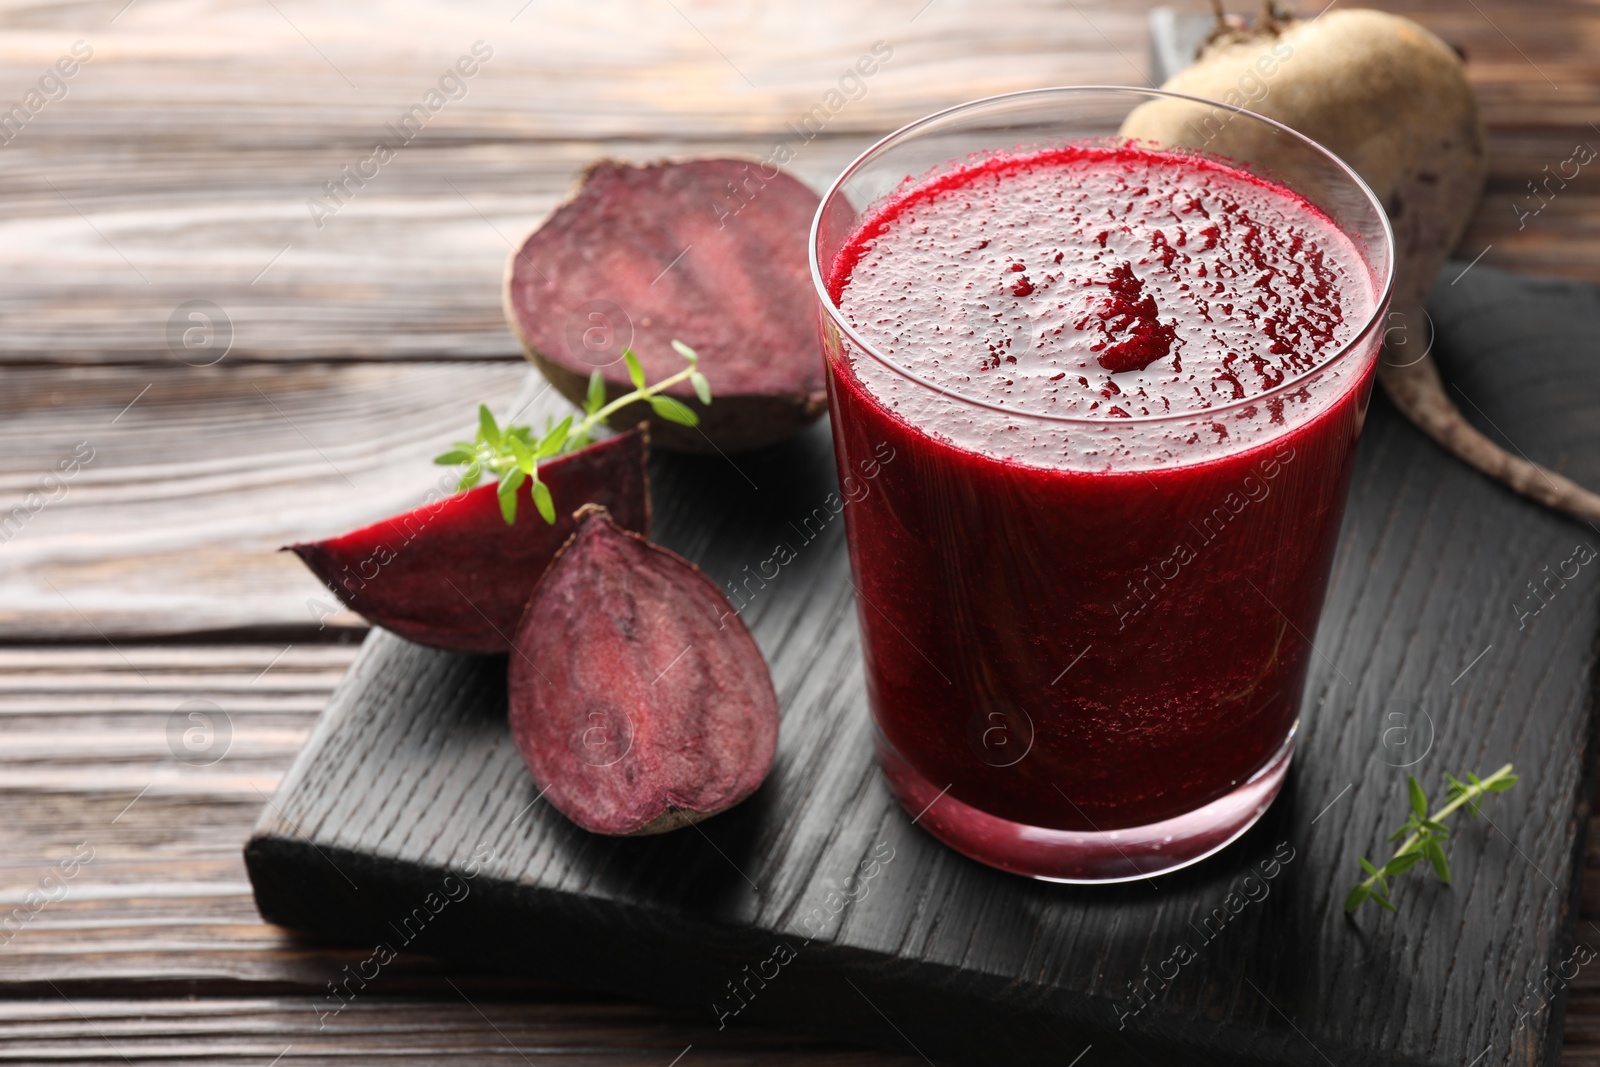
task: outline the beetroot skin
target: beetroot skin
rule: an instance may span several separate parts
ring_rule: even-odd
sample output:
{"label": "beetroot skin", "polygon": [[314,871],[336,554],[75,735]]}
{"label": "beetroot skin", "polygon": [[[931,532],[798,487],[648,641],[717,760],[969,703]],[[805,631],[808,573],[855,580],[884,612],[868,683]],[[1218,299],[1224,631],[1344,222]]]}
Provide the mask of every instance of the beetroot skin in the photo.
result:
{"label": "beetroot skin", "polygon": [[648,533],[649,506],[645,464],[648,440],[642,427],[540,464],[538,477],[548,485],[560,516],[554,525],[546,523],[532,503],[528,481],[520,487],[516,523],[508,525],[502,517],[494,483],[483,485],[329,540],[289,546],[343,603],[373,623],[419,643],[457,651],[485,653],[506,652],[529,599],[542,574],[577,527],[570,513],[588,501],[606,506],[624,528]]}
{"label": "beetroot skin", "polygon": [[648,418],[658,447],[688,452],[739,451],[779,442],[811,423],[826,409],[824,372],[807,251],[809,230],[820,199],[807,186],[780,170],[743,160],[705,159],[638,166],[603,160],[588,169],[578,193],[529,236],[508,262],[504,293],[506,317],[529,358],[567,399],[582,405],[592,370],[600,368],[611,400],[632,389],[620,351],[630,344],[652,383],[677,372],[684,363],[669,343],[676,338],[696,350],[715,401],[702,406],[687,382],[668,391],[699,414],[698,429],[661,420],[641,403],[623,408],[612,420],[630,424]]}
{"label": "beetroot skin", "polygon": [[751,636],[714,584],[689,562],[616,525],[602,508],[584,507],[577,518],[578,530],[539,584],[517,634],[509,665],[510,722],[515,742],[547,800],[579,826],[602,835],[646,835],[675,829],[728,809],[756,791],[771,767],[778,735],[778,702],[765,661]]}

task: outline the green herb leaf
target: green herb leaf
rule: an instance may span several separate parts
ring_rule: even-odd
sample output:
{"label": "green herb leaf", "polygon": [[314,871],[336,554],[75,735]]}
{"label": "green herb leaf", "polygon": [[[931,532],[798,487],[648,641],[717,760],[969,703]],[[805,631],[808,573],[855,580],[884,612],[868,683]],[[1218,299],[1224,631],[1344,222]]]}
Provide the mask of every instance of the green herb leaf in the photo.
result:
{"label": "green herb leaf", "polygon": [[1400,874],[1414,866],[1424,858],[1419,851],[1411,851],[1396,855],[1386,863],[1382,873],[1386,876],[1392,876]]}
{"label": "green herb leaf", "polygon": [[636,356],[630,348],[623,351],[623,358],[630,379],[635,388],[642,391],[646,389],[646,378],[642,366]]}
{"label": "green herb leaf", "polygon": [[648,401],[654,413],[666,420],[688,426],[696,426],[700,420],[694,411],[674,398],[659,395],[648,397]]}
{"label": "green herb leaf", "polygon": [[1514,786],[1519,779],[1518,775],[1507,775],[1488,784],[1487,789],[1494,792],[1502,792],[1507,790]]}
{"label": "green herb leaf", "polygon": [[484,403],[479,405],[479,438],[492,448],[497,449],[501,446],[502,435],[499,427],[492,413]]}
{"label": "green herb leaf", "polygon": [[697,364],[699,358],[695,350],[690,347],[679,340],[673,339],[670,343],[676,352],[686,360],[693,364]]}
{"label": "green herb leaf", "polygon": [[547,523],[553,525],[556,520],[556,514],[550,490],[546,484],[538,480],[534,480],[531,487],[531,495],[536,507],[540,514]]}
{"label": "green herb leaf", "polygon": [[540,459],[560,454],[569,436],[573,418],[569,415],[558,424],[553,427],[538,444],[537,454]]}
{"label": "green herb leaf", "polygon": [[1368,899],[1371,893],[1371,888],[1363,884],[1358,884],[1351,889],[1344,902],[1344,911],[1353,912]]}
{"label": "green herb leaf", "polygon": [[1414,776],[1408,776],[1408,783],[1410,806],[1418,819],[1425,819],[1427,815],[1427,801],[1424,791]]}
{"label": "green herb leaf", "polygon": [[515,461],[516,468],[522,475],[533,475],[536,469],[536,463],[534,455],[520,437],[515,435],[506,435],[506,442],[510,452]]}
{"label": "green herb leaf", "polygon": [[520,468],[512,468],[500,481],[497,489],[498,499],[504,521],[509,525],[514,524],[517,511],[517,491],[521,484],[527,477]]}
{"label": "green herb leaf", "polygon": [[1450,883],[1450,872],[1447,859],[1442,847],[1437,840],[1430,839],[1426,847],[1427,856],[1436,874],[1445,885]]}
{"label": "green herb leaf", "polygon": [[471,462],[475,455],[473,451],[463,448],[454,448],[435,457],[432,462],[438,465],[457,465]]}
{"label": "green herb leaf", "polygon": [[701,403],[709,406],[712,401],[712,396],[709,382],[701,371],[695,370],[691,374],[689,379]]}
{"label": "green herb leaf", "polygon": [[606,390],[604,378],[601,369],[597,368],[592,371],[589,381],[584,409],[586,415],[594,415],[605,403]]}

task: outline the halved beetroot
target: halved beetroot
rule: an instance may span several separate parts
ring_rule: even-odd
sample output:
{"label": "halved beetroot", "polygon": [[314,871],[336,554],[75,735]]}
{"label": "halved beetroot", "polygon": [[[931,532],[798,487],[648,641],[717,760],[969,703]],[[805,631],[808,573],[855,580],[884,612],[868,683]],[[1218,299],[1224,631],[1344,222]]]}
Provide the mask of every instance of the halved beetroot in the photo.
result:
{"label": "halved beetroot", "polygon": [[650,508],[645,463],[649,438],[642,427],[539,464],[539,478],[548,485],[560,516],[554,525],[545,522],[531,501],[530,482],[522,484],[516,523],[508,525],[502,516],[494,483],[485,484],[329,540],[289,546],[346,605],[370,621],[418,643],[459,651],[487,653],[506,651],[539,578],[577,527],[570,512],[589,501],[609,508],[622,526],[647,534]]}
{"label": "halved beetroot", "polygon": [[610,835],[647,835],[675,829],[728,809],[756,791],[771,767],[778,734],[778,703],[767,666],[752,637],[716,586],[689,562],[616,525],[602,508],[586,505],[577,516],[578,530],[538,585],[518,632],[509,664],[510,721],[515,742],[547,800],[585,830]]}
{"label": "halved beetroot", "polygon": [[715,399],[709,407],[698,403],[688,382],[668,391],[700,415],[698,429],[659,420],[643,405],[629,405],[613,419],[614,426],[649,419],[658,447],[694,452],[746,450],[781,441],[816,419],[826,408],[824,371],[808,264],[807,235],[820,198],[802,183],[779,170],[745,160],[707,159],[636,166],[604,160],[588,168],[578,192],[525,240],[508,262],[504,293],[506,317],[530,359],[563,395],[581,405],[592,370],[601,368],[611,400],[631,390],[621,351],[631,346],[651,383],[676,372],[684,365],[669,343],[678,339],[696,350]]}

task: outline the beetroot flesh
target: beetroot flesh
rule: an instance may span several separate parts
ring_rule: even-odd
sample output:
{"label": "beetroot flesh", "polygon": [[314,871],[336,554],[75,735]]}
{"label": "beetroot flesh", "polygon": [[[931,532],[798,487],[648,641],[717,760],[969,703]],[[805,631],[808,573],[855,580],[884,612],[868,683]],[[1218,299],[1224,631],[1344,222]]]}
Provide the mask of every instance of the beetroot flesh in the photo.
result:
{"label": "beetroot flesh", "polygon": [[527,238],[507,264],[504,296],[507,319],[529,357],[561,393],[581,405],[592,369],[601,367],[611,400],[631,390],[620,350],[630,342],[651,383],[681,370],[685,363],[669,345],[675,338],[695,349],[714,396],[711,406],[700,405],[687,381],[668,391],[700,415],[698,429],[656,419],[643,405],[629,405],[613,419],[613,424],[649,419],[657,446],[691,452],[746,450],[781,441],[811,423],[826,409],[824,372],[806,244],[819,196],[790,175],[744,160],[706,159],[636,166],[604,160],[588,169],[578,193]]}
{"label": "beetroot flesh", "polygon": [[571,513],[582,503],[604,504],[624,528],[648,533],[649,505],[645,465],[648,437],[640,428],[539,464],[539,478],[549,486],[559,517],[554,526],[543,521],[532,501],[528,481],[521,486],[515,524],[504,523],[494,483],[486,484],[328,540],[289,546],[343,603],[373,623],[419,643],[462,652],[490,653],[507,651],[527,603],[546,568],[577,528]]}
{"label": "beetroot flesh", "polygon": [[647,835],[675,829],[726,810],[756,791],[771,767],[778,735],[778,703],[767,666],[751,635],[714,584],[689,562],[616,525],[601,508],[584,507],[577,532],[539,584],[520,627],[509,663],[510,720],[513,737],[545,799],[583,829],[607,835]]}

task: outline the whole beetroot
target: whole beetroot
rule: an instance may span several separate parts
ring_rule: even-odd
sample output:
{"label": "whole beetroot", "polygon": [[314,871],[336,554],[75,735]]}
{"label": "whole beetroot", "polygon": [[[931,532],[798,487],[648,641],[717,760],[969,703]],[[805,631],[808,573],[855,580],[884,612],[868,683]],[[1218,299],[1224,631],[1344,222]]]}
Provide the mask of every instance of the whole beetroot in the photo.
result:
{"label": "whole beetroot", "polygon": [[765,661],[751,636],[715,585],[690,563],[614,523],[603,507],[585,506],[575,517],[579,527],[539,584],[516,635],[509,665],[510,724],[516,745],[547,800],[585,830],[608,835],[648,835],[672,830],[726,810],[756,791],[771,767],[778,735],[778,702]]}

